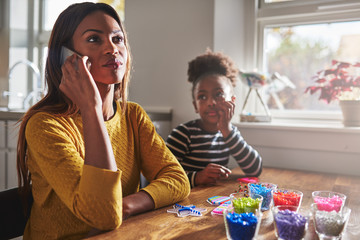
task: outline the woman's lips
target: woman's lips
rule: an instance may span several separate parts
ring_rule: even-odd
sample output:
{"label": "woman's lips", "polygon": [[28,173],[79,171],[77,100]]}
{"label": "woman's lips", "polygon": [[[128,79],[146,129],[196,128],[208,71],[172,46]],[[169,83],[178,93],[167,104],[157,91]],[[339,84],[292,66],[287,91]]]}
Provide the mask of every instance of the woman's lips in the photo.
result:
{"label": "woman's lips", "polygon": [[118,59],[112,59],[110,60],[103,65],[105,67],[107,67],[115,69],[119,68],[119,67],[124,64]]}

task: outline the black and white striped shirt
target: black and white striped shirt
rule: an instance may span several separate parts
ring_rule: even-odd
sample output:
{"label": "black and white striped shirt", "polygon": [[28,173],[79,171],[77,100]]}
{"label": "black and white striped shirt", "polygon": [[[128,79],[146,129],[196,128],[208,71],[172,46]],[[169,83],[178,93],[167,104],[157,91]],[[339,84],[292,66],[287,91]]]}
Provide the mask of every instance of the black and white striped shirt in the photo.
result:
{"label": "black and white striped shirt", "polygon": [[198,125],[197,120],[192,120],[173,129],[167,140],[167,145],[183,167],[187,174],[192,187],[195,187],[194,183],[196,172],[202,170],[210,163],[214,163],[225,166],[228,164],[230,155],[233,156],[245,174],[249,176],[259,176],[262,170],[262,159],[258,152],[245,142],[236,126],[232,126],[233,129],[227,138],[223,138],[222,133],[219,131],[215,133],[208,132],[204,130]]}

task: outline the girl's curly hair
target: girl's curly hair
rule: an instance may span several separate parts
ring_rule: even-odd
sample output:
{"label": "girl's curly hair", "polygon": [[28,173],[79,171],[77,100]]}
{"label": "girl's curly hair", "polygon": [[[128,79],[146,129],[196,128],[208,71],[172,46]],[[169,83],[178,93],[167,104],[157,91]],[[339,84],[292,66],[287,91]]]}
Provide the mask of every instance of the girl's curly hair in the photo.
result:
{"label": "girl's curly hair", "polygon": [[193,84],[193,88],[198,81],[200,77],[207,75],[212,75],[212,74],[225,76],[230,80],[233,87],[235,87],[238,79],[239,71],[232,59],[224,54],[220,52],[213,52],[208,48],[205,53],[196,57],[196,58],[190,61],[188,67],[188,81]]}

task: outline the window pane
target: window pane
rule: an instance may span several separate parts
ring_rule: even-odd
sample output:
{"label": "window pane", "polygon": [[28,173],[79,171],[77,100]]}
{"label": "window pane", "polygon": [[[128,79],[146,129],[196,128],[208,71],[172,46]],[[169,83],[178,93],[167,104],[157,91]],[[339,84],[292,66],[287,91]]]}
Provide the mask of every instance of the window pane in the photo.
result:
{"label": "window pane", "polygon": [[[85,2],[81,0],[49,0],[45,1],[45,30],[50,32],[56,20],[60,13],[70,5],[76,3]],[[125,0],[87,0],[90,2],[103,2],[108,4],[112,6],[117,10],[119,15],[122,20],[124,20],[124,12]]]}
{"label": "window pane", "polygon": [[293,89],[291,84],[285,84],[280,81],[276,81],[269,85],[265,90],[266,100],[270,109],[305,110],[311,110],[338,111],[339,107],[337,102],[326,103],[318,100],[320,92],[313,95],[304,92],[307,86],[314,85],[312,78],[318,71],[331,66],[331,60],[336,60],[348,62],[355,62],[360,61],[360,49],[359,45],[360,37],[360,21],[354,21],[350,22],[345,22],[289,26],[268,28],[264,28],[264,70],[270,74],[277,72],[281,75],[286,76],[295,86]]}

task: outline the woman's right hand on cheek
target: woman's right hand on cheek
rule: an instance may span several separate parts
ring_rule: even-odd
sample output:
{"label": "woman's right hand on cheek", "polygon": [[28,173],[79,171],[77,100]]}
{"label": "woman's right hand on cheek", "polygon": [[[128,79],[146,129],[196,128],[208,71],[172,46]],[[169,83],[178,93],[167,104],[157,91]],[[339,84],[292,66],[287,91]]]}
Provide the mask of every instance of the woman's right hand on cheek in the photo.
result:
{"label": "woman's right hand on cheek", "polygon": [[94,80],[91,74],[86,66],[87,57],[85,56],[81,58],[75,55],[67,58],[65,62],[62,67],[62,71],[63,75],[60,83],[59,88],[67,97],[81,109],[98,104],[101,106],[101,98],[98,90]]}

